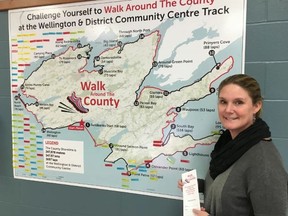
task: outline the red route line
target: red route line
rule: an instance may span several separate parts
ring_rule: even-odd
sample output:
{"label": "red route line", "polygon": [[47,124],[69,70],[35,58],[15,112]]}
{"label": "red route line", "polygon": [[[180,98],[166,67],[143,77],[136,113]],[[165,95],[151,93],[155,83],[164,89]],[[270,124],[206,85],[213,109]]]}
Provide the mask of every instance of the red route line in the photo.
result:
{"label": "red route line", "polygon": [[222,74],[214,80],[212,81],[211,82],[209,86],[209,90],[210,89],[213,82],[214,82],[222,76],[228,73],[229,73],[229,71],[233,68],[234,64],[234,58],[231,56],[230,56],[224,60],[219,66],[220,68],[222,64],[223,65],[227,60],[231,58],[232,59],[232,63],[226,72]]}
{"label": "red route line", "polygon": [[[216,143],[217,142],[214,142],[210,143],[196,143],[193,147],[189,147],[182,151],[176,151],[174,154],[168,155],[163,154],[166,156],[172,156],[177,153],[185,151],[188,149],[192,148],[196,148],[196,146],[201,145],[208,146]],[[135,168],[132,169],[128,172],[131,172],[133,170],[137,170],[139,167],[147,164],[146,162],[150,161],[151,164],[159,155],[157,156],[153,159],[152,160],[148,160],[144,161],[145,162],[139,165]],[[187,163],[189,163],[189,160],[185,160],[183,159],[181,160],[180,161],[180,162]],[[128,176],[128,173],[127,174]]]}
{"label": "red route line", "polygon": [[154,89],[164,92],[165,91],[161,89],[156,87],[150,86],[145,86],[140,92],[139,96],[136,98],[138,100],[141,96],[142,93],[146,88],[151,89],[149,88]]}

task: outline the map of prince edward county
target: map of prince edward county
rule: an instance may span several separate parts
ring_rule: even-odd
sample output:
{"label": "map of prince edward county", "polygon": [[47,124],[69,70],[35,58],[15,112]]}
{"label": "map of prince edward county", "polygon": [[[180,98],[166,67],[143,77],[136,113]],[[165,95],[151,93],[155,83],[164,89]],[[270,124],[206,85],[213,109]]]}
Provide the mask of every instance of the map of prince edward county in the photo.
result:
{"label": "map of prince edward county", "polygon": [[[145,79],[157,64],[155,58],[161,36],[157,30],[147,35],[141,34],[137,40],[130,43],[120,44],[104,51],[98,56],[94,57],[94,65],[99,70],[89,71],[83,69],[91,57],[89,53],[93,48],[89,44],[85,45],[78,44],[77,47],[70,47],[58,56],[53,54],[51,58],[47,60],[25,80],[22,87],[23,97],[35,99],[33,103],[26,104],[26,109],[33,114],[44,129],[56,129],[72,126],[80,122],[86,123],[84,127],[94,143],[95,147],[106,145],[110,146],[111,152],[104,161],[114,163],[120,159],[124,160],[127,166],[127,173],[131,175],[133,169],[129,168],[129,160],[138,166],[147,165],[160,155],[172,155],[180,149],[184,149],[195,146],[199,143],[190,136],[179,137],[174,135],[172,131],[176,128],[175,120],[181,107],[190,101],[196,101],[216,92],[212,86],[213,82],[226,73],[233,67],[233,58],[229,57],[223,63],[214,65],[205,75],[195,82],[177,89],[170,91],[151,86],[142,86]],[[212,136],[202,139],[201,143],[212,143],[216,138]],[[92,126],[99,128],[97,137],[89,131]],[[165,136],[164,131],[167,127],[171,131]],[[118,137],[117,142],[111,142],[116,135]],[[69,111],[63,112],[64,107],[69,107]]]}

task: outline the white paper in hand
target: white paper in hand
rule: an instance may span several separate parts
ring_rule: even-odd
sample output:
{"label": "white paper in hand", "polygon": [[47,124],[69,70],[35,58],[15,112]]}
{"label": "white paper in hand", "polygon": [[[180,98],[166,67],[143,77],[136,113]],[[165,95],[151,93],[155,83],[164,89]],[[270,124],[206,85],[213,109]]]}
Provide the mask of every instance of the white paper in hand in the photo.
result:
{"label": "white paper in hand", "polygon": [[200,201],[198,187],[197,174],[195,169],[188,172],[182,174],[183,190],[183,215],[186,216],[194,216],[193,209],[197,209],[200,210]]}

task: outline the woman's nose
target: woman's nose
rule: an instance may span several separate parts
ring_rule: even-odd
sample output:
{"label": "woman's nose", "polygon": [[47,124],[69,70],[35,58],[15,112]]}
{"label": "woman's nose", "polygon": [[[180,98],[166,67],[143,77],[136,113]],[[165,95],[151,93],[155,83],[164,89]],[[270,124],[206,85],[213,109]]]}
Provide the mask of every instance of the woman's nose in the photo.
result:
{"label": "woman's nose", "polygon": [[228,112],[233,112],[234,109],[233,104],[229,103],[228,102],[225,108],[225,111]]}

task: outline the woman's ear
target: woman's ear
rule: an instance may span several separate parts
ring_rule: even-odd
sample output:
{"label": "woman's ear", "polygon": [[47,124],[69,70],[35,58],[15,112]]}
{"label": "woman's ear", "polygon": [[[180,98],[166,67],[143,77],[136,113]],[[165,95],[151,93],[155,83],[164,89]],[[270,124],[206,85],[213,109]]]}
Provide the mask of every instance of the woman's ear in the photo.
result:
{"label": "woman's ear", "polygon": [[254,115],[256,115],[256,113],[257,113],[261,110],[262,106],[262,101],[259,101],[255,103],[254,106]]}

